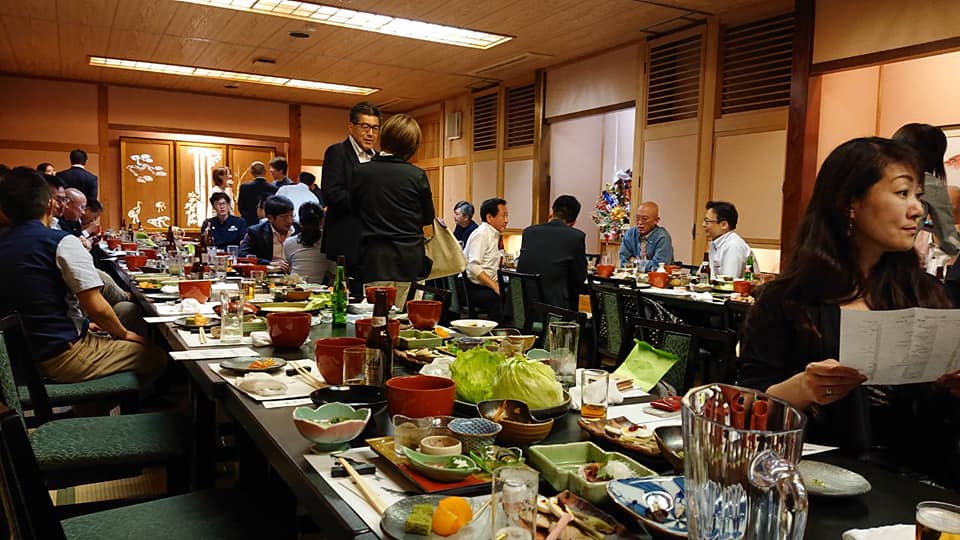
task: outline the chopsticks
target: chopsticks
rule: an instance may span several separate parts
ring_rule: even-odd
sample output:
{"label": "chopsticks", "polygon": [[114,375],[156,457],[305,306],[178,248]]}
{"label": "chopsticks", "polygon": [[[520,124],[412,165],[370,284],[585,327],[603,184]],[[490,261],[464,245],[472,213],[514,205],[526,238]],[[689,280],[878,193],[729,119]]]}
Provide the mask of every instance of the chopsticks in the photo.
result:
{"label": "chopsticks", "polygon": [[382,516],[386,509],[386,505],[379,497],[367,484],[350,464],[347,460],[342,457],[338,457],[337,459],[348,473],[351,479],[374,509],[378,514]]}
{"label": "chopsticks", "polygon": [[297,372],[305,381],[309,385],[315,388],[324,388],[328,386],[325,382],[320,380],[313,376],[297,362],[289,362]]}
{"label": "chopsticks", "polygon": [[207,340],[205,330],[203,326],[199,327],[199,343],[202,344],[206,344]]}

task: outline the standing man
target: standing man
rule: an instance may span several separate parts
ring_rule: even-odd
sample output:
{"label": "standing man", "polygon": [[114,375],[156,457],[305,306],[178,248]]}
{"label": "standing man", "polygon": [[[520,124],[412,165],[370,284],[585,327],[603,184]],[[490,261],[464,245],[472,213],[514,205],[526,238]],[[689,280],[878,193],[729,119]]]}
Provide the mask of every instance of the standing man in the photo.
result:
{"label": "standing man", "polygon": [[75,149],[70,152],[69,157],[71,164],[70,168],[58,173],[57,176],[61,178],[67,187],[72,187],[80,190],[88,200],[98,199],[98,177],[84,169],[87,162],[87,153],[79,149]]}
{"label": "standing man", "polygon": [[500,264],[500,237],[508,222],[507,202],[500,198],[493,198],[483,201],[480,211],[482,222],[467,241],[465,248],[467,267],[465,271],[467,277],[466,284],[472,305],[489,315],[492,320],[502,323],[502,313],[498,275]]}
{"label": "standing man", "polygon": [[579,201],[571,195],[561,195],[554,202],[552,208],[552,218],[548,223],[530,226],[523,231],[521,250],[517,270],[524,273],[540,274],[543,286],[545,303],[575,311],[579,310],[579,294],[585,291],[585,284],[587,273],[587,265],[585,253],[585,233],[574,227],[581,208]]}
{"label": "standing man", "polygon": [[66,203],[63,208],[59,223],[61,230],[68,232],[74,236],[80,237],[82,234],[82,228],[81,219],[85,212],[87,200],[85,196],[80,190],[71,187],[65,190]]}
{"label": "standing man", "polygon": [[266,172],[266,167],[262,162],[256,161],[250,165],[250,171],[254,178],[251,182],[244,183],[240,186],[238,196],[238,205],[241,216],[245,219],[248,225],[256,225],[259,221],[257,214],[257,205],[263,196],[274,195],[278,188],[264,179]]}
{"label": "standing man", "polygon": [[294,183],[287,175],[288,165],[286,158],[282,156],[277,156],[270,160],[269,165],[269,171],[273,181],[273,185],[278,188],[284,186],[290,185]]}
{"label": "standing man", "polygon": [[320,187],[316,183],[316,176],[312,173],[306,171],[302,171],[299,176],[300,182],[309,186],[311,192],[316,198],[320,207],[323,208],[324,206],[322,194]]}
{"label": "standing man", "polygon": [[[752,254],[751,248],[735,230],[738,222],[738,212],[732,203],[721,201],[709,201],[706,206],[706,212],[703,222],[704,231],[709,241],[709,256],[711,279],[716,279],[721,275],[733,276],[740,279],[743,275],[746,261]],[[753,272],[759,274],[755,256]]]}
{"label": "standing man", "polygon": [[658,205],[654,202],[648,201],[641,204],[638,210],[636,227],[629,229],[624,236],[619,252],[620,265],[630,262],[642,263],[643,267],[638,269],[641,273],[657,270],[659,263],[668,264],[674,263],[672,240],[667,230],[659,225],[660,219]]}
{"label": "standing man", "polygon": [[242,218],[229,214],[232,207],[232,202],[226,192],[220,191],[210,196],[210,203],[215,213],[213,217],[208,218],[201,226],[201,235],[210,234],[213,244],[219,249],[225,249],[231,245],[239,245],[247,232],[247,222]]}
{"label": "standing man", "polygon": [[475,212],[474,206],[466,200],[457,202],[454,208],[454,220],[456,224],[454,235],[460,244],[461,248],[465,247],[467,241],[469,237],[479,226],[472,220]]}
{"label": "standing man", "polygon": [[362,294],[362,272],[359,253],[361,222],[350,201],[353,169],[361,163],[366,163],[376,154],[374,146],[379,136],[381,120],[381,113],[374,103],[362,102],[355,105],[349,112],[348,135],[346,140],[328,147],[325,153],[321,181],[322,197],[327,208],[321,247],[330,260],[335,261],[342,254],[345,258],[348,275],[352,278],[351,293],[356,296]]}
{"label": "standing man", "polygon": [[[302,204],[309,202],[318,203],[317,197],[311,191],[312,184],[315,180],[315,176],[309,173],[301,173],[300,177],[289,185],[284,185],[278,189],[276,195],[288,198],[293,204],[293,215],[295,222],[299,223],[299,209]],[[303,183],[304,175],[309,175],[310,185]]]}

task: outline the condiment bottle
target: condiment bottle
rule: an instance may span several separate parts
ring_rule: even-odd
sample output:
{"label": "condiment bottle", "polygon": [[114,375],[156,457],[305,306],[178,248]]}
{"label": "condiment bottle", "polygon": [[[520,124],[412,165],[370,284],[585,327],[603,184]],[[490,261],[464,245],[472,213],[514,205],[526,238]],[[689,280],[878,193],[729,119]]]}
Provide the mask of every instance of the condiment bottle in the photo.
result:
{"label": "condiment bottle", "polygon": [[333,315],[332,327],[345,327],[348,300],[347,283],[345,268],[345,257],[341,255],[337,257],[337,262],[332,301]]}
{"label": "condiment bottle", "polygon": [[703,258],[697,272],[699,283],[704,284],[709,284],[710,278],[710,271],[709,254],[708,252],[704,252]]}
{"label": "condiment bottle", "polygon": [[743,279],[747,281],[754,281],[753,261],[753,257],[752,253],[747,257],[744,270]]}

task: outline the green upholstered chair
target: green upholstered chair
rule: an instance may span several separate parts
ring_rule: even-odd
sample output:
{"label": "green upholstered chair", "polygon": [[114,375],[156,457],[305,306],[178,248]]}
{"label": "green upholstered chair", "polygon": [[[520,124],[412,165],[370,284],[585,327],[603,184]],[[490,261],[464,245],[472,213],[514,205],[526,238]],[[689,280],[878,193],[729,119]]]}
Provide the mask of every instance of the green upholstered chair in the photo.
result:
{"label": "green upholstered chair", "polygon": [[0,404],[0,473],[5,522],[11,538],[23,540],[103,540],[136,538],[193,539],[232,539],[269,537],[270,526],[263,512],[250,511],[250,499],[240,499],[233,491],[215,490],[191,493],[60,520],[42,480],[41,471],[33,449],[35,445],[27,436],[19,414]]}
{"label": "green upholstered chair", "polygon": [[[49,407],[61,407],[87,403],[115,403],[120,405],[122,412],[127,414],[137,412],[139,405],[139,399],[141,388],[140,383],[133,372],[119,372],[95,379],[76,383],[62,383],[42,382],[46,394]],[[20,385],[17,389],[21,401],[25,409],[34,409],[38,417],[44,416],[34,405],[28,385]]]}
{"label": "green upholstered chair", "polygon": [[595,350],[596,354],[595,365],[601,365],[603,357],[618,359],[623,340],[624,326],[623,310],[621,306],[621,299],[624,295],[616,284],[596,282],[592,278],[589,287],[589,294],[591,306]]}
{"label": "green upholstered chair", "polygon": [[[177,492],[185,490],[187,475],[185,460],[189,446],[187,428],[190,424],[185,418],[169,413],[144,413],[129,415],[57,419],[41,423],[30,435],[36,459],[51,489],[87,482],[138,474],[141,467],[161,465],[167,468],[168,491]],[[11,364],[11,355],[21,355],[21,361],[29,361],[25,334],[18,315],[14,314],[0,319],[0,401],[22,415],[22,408]]]}
{"label": "green upholstered chair", "polygon": [[533,325],[537,318],[533,310],[533,305],[544,298],[541,275],[525,273],[500,269],[501,283],[506,282],[506,290],[507,300],[511,306],[513,326],[518,329],[524,334],[529,334],[533,332]]}

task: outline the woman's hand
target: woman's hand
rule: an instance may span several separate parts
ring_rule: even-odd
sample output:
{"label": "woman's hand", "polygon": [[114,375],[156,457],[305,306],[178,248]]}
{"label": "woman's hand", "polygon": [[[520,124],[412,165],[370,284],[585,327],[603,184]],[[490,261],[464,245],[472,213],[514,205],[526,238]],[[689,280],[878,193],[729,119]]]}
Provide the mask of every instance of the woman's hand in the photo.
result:
{"label": "woman's hand", "polygon": [[[803,372],[799,373],[780,383],[773,385],[767,389],[767,393],[785,400],[799,408],[804,409],[815,403],[825,405],[841,399],[866,380],[866,376],[854,368],[842,365],[836,359],[828,359],[822,361],[810,363]],[[960,378],[957,385],[960,386]]]}
{"label": "woman's hand", "polygon": [[955,372],[942,375],[937,379],[936,384],[943,387],[947,388],[953,397],[960,397],[960,371]]}

